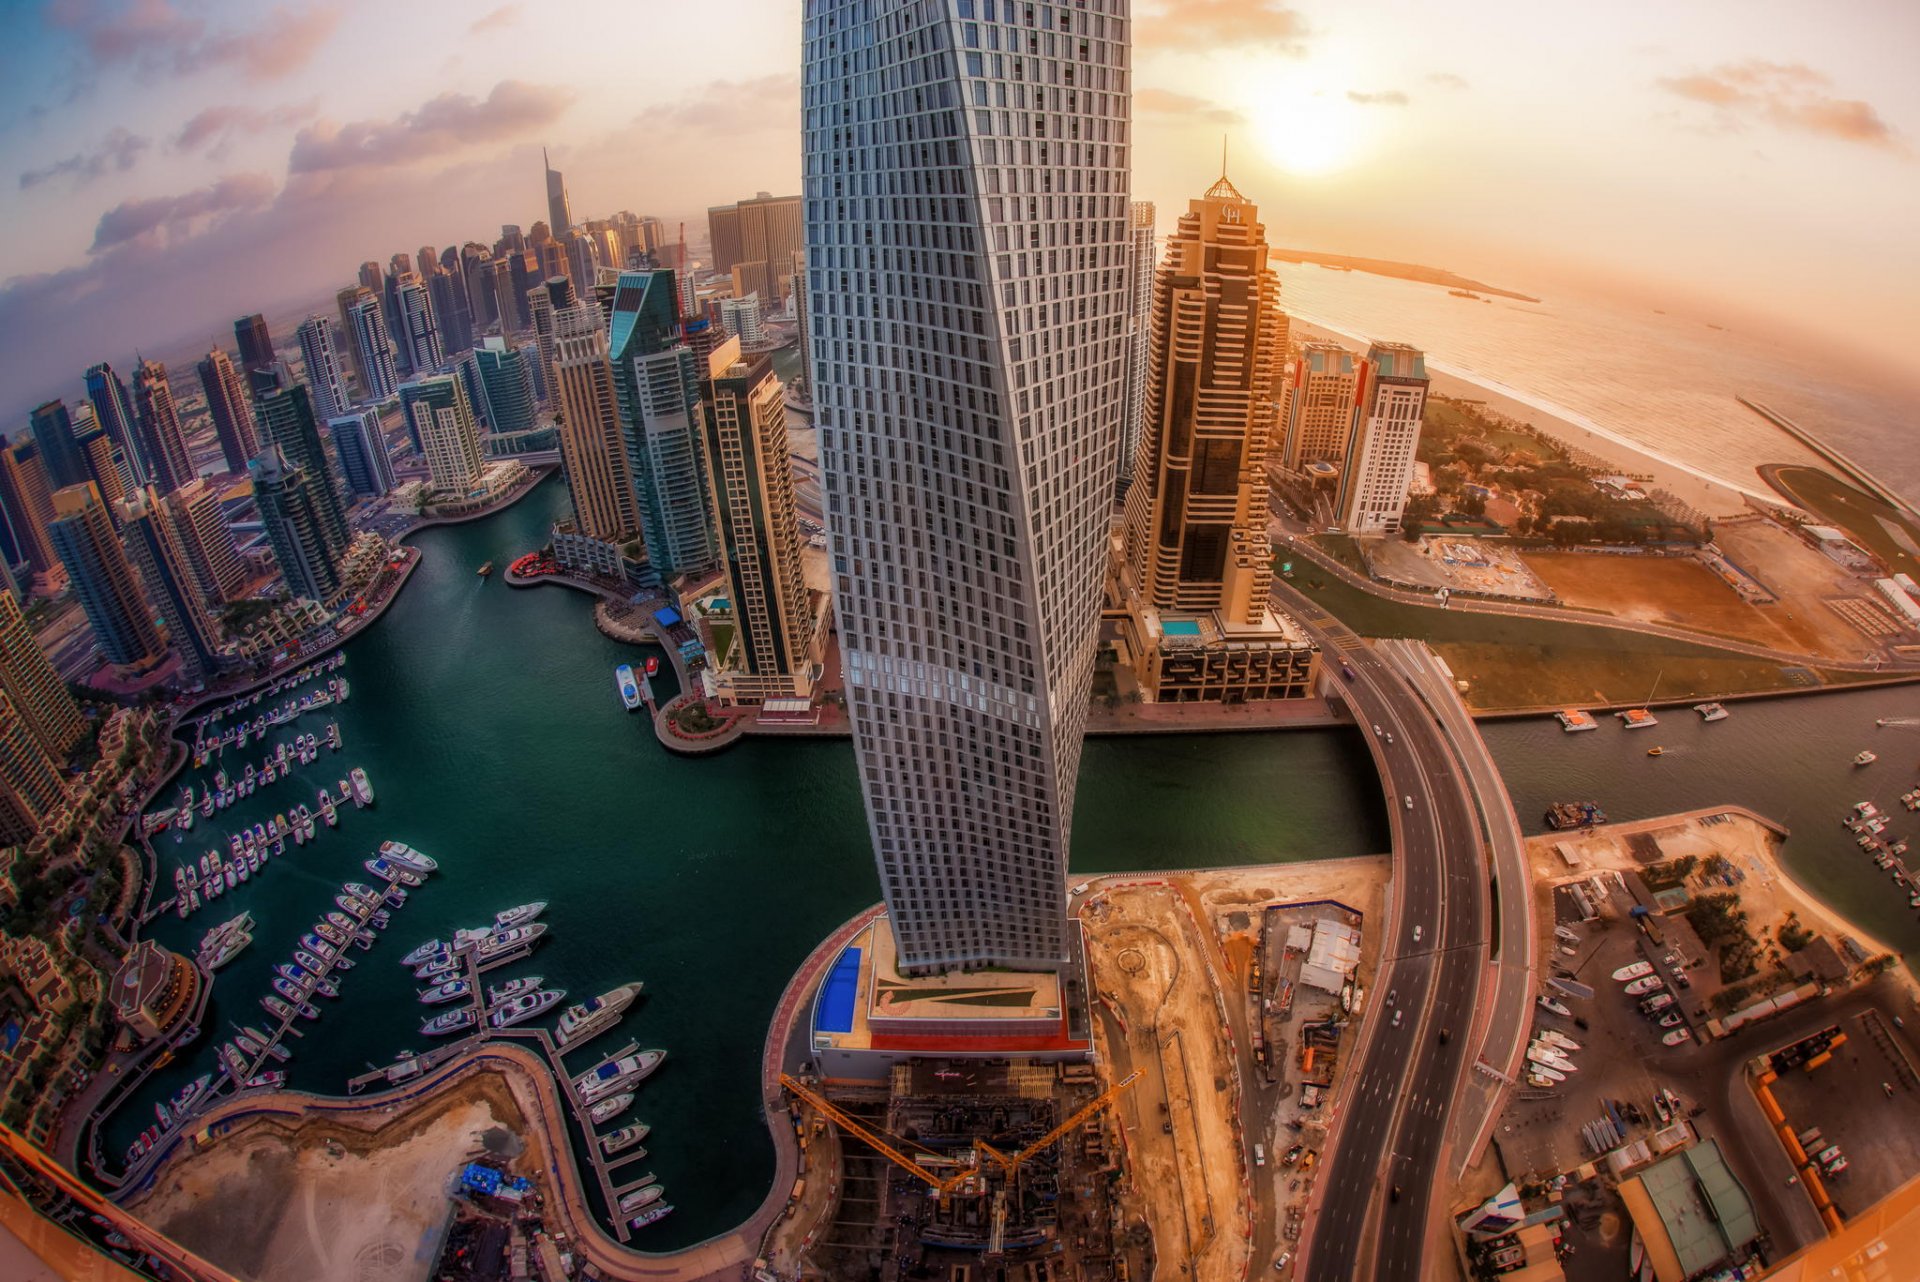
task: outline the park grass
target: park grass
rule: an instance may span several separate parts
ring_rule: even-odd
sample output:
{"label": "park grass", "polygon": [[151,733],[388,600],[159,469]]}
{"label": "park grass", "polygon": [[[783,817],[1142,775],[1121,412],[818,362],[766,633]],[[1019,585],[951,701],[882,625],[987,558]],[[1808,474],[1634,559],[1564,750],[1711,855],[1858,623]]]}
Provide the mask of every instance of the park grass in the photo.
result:
{"label": "park grass", "polygon": [[[1904,572],[1920,580],[1920,556],[1913,549],[1920,548],[1920,526],[1903,512],[1817,467],[1781,466],[1769,470],[1771,482],[1797,504],[1815,515],[1821,523],[1839,528],[1897,572]],[[1887,528],[1890,524],[1902,533],[1899,537]]]}
{"label": "park grass", "polygon": [[1525,708],[1640,703],[1652,695],[1662,701],[1806,688],[1810,684],[1842,684],[1871,678],[1871,674],[1795,669],[1791,673],[1773,662],[1702,645],[1607,626],[1448,610],[1387,600],[1332,578],[1295,577],[1294,584],[1330,614],[1365,637],[1418,639],[1429,643],[1469,687],[1464,698],[1477,711]]}

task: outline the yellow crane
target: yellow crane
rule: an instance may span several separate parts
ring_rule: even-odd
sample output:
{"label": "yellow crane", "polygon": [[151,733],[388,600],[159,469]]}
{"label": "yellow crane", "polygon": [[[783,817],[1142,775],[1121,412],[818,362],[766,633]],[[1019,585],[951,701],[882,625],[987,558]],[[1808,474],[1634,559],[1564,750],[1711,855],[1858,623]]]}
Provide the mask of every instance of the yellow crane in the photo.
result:
{"label": "yellow crane", "polygon": [[[1141,1074],[1137,1070],[1084,1105],[1043,1137],[1012,1155],[1003,1154],[984,1141],[974,1140],[975,1162],[947,1176],[939,1175],[897,1148],[892,1138],[867,1126],[791,1076],[782,1073],[780,1081],[784,1087],[901,1168],[926,1182],[943,1201],[978,1172],[982,1155],[994,1161],[1010,1176],[1019,1166],[1101,1110],[1137,1081]],[[1004,1225],[1004,1210],[996,1208],[996,1238]]]}

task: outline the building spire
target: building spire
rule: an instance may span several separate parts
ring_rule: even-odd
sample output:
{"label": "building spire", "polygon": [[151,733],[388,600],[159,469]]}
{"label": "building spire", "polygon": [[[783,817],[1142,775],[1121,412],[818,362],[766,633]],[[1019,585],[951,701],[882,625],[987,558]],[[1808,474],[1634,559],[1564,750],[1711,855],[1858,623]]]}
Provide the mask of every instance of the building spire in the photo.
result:
{"label": "building spire", "polygon": [[1231,183],[1227,176],[1227,154],[1228,136],[1223,132],[1222,146],[1221,177],[1203,195],[1208,199],[1228,199],[1244,203],[1245,198]]}

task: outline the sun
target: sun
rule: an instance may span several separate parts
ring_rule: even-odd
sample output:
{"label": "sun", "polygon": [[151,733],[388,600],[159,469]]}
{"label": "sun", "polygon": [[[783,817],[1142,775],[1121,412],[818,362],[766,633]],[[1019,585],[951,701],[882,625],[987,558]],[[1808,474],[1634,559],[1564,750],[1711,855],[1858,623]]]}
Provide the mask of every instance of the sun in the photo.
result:
{"label": "sun", "polygon": [[1279,169],[1300,177],[1324,176],[1347,168],[1358,159],[1364,140],[1358,110],[1344,96],[1325,90],[1307,90],[1297,86],[1275,85],[1262,88],[1251,107],[1256,139],[1263,153]]}

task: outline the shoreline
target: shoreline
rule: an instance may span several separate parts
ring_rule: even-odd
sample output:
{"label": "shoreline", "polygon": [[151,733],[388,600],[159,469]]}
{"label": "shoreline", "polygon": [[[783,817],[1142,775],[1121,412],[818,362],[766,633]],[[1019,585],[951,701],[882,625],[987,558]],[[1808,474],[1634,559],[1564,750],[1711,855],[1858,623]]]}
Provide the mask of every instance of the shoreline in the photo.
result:
{"label": "shoreline", "polygon": [[[1772,507],[1794,506],[1758,481],[1749,485],[1726,480],[1648,447],[1582,413],[1496,379],[1429,356],[1427,362],[1432,390],[1438,394],[1482,402],[1521,421],[1533,420],[1543,433],[1570,447],[1609,459],[1628,473],[1653,475],[1652,486],[1669,490],[1710,517],[1744,514],[1756,503]],[[1372,341],[1368,336],[1305,313],[1288,313],[1297,326],[1353,345]]]}

